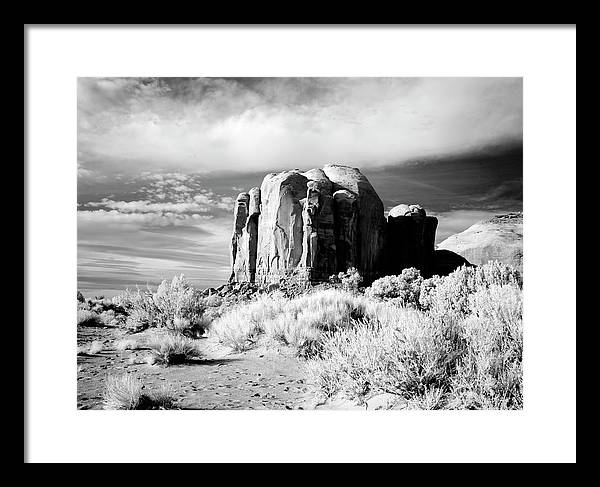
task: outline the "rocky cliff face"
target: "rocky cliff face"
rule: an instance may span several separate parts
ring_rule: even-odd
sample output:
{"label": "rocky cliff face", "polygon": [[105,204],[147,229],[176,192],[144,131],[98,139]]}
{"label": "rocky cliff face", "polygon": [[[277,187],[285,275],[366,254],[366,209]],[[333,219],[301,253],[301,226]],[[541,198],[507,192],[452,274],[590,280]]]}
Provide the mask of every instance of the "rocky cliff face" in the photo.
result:
{"label": "rocky cliff face", "polygon": [[451,251],[461,256],[472,264],[480,265],[492,260],[497,260],[506,264],[512,265],[522,270],[523,248],[523,216],[522,212],[499,215],[491,219],[477,223],[460,233],[451,236],[438,245],[439,250]]}

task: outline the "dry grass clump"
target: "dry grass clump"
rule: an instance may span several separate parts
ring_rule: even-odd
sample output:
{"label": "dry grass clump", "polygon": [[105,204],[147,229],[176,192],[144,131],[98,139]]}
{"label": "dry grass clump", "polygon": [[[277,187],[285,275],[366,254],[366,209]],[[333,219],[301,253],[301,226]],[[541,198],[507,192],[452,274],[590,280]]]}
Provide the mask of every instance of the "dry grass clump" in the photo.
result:
{"label": "dry grass clump", "polygon": [[98,340],[94,340],[90,345],[88,352],[90,354],[97,354],[104,350],[104,346],[103,342]]}
{"label": "dry grass clump", "polygon": [[87,345],[82,345],[77,347],[77,356],[86,355],[92,355],[97,354],[104,350],[104,346],[103,342],[98,340],[94,340],[91,344]]}
{"label": "dry grass clump", "polygon": [[125,374],[118,376],[111,376],[107,377],[106,385],[103,397],[104,409],[131,410],[168,409],[174,409],[177,400],[173,392],[167,389],[162,389],[148,393],[144,392],[144,385],[140,380],[129,374]]}
{"label": "dry grass clump", "polygon": [[152,350],[151,355],[152,360],[147,363],[166,365],[172,365],[185,363],[203,357],[196,342],[193,340],[183,336],[170,333],[166,334],[157,335],[149,342],[149,346]]}
{"label": "dry grass clump", "polygon": [[130,338],[125,338],[114,342],[114,346],[117,351],[133,350],[137,350],[143,347],[139,340]]}
{"label": "dry grass clump", "polygon": [[290,300],[274,292],[271,296],[262,296],[247,304],[238,305],[211,324],[211,333],[218,337],[221,342],[238,352],[252,348],[261,335],[287,345],[295,347],[301,355],[306,355],[317,349],[322,333],[343,327],[350,326],[354,321],[363,317],[367,303],[364,298],[347,291],[330,289],[322,291],[309,293]]}
{"label": "dry grass clump", "polygon": [[101,327],[105,326],[104,322],[100,316],[100,315],[94,312],[87,309],[77,309],[77,326],[88,327]]}

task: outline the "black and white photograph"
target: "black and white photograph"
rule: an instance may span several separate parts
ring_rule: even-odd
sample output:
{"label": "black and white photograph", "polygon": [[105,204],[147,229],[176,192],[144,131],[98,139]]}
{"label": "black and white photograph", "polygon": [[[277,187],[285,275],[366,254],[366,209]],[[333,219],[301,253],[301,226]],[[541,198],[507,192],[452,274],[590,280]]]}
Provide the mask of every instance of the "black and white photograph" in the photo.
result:
{"label": "black and white photograph", "polygon": [[78,180],[77,407],[83,409],[296,409],[319,408],[392,409],[521,409],[523,405],[523,340],[522,295],[523,273],[522,78],[314,78],[78,78]]}
{"label": "black and white photograph", "polygon": [[575,76],[575,26],[541,28],[375,27],[141,26],[26,26],[25,389],[25,461],[242,462],[340,462],[575,461]]}

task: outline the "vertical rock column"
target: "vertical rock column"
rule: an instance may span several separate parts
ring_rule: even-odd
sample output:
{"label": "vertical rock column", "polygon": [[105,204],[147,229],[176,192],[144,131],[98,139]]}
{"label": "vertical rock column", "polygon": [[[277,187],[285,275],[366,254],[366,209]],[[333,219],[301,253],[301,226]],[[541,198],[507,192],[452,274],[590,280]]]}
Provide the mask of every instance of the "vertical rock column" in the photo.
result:
{"label": "vertical rock column", "polygon": [[233,233],[231,243],[231,265],[232,271],[230,277],[230,281],[238,281],[242,280],[238,274],[243,259],[242,238],[244,229],[248,215],[248,209],[250,197],[248,193],[240,193],[237,198],[234,210],[234,220]]}
{"label": "vertical rock column", "polygon": [[232,258],[232,270],[230,281],[241,282],[254,282],[255,278],[258,235],[258,223],[260,212],[260,189],[255,187],[251,189],[249,193],[240,193],[237,199],[234,216],[234,230],[232,238],[231,254]]}
{"label": "vertical rock column", "polygon": [[253,187],[249,193],[249,209],[245,232],[247,236],[248,262],[248,276],[249,282],[255,282],[255,281],[258,241],[258,231],[260,210],[261,206],[260,195],[260,189],[257,187]]}

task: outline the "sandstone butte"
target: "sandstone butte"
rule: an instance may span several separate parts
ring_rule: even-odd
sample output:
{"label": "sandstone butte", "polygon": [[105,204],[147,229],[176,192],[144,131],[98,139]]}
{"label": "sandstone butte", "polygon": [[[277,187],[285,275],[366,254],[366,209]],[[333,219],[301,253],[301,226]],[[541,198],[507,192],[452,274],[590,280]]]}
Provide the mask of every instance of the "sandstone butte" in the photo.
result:
{"label": "sandstone butte", "polygon": [[398,274],[405,268],[414,266],[425,276],[449,273],[461,264],[470,264],[460,253],[447,249],[435,251],[435,237],[438,219],[427,215],[425,210],[418,204],[402,204],[392,208],[386,218],[382,201],[366,177],[356,168],[330,163],[321,169],[313,169],[303,172],[298,169],[267,174],[260,186],[238,195],[234,210],[234,220],[231,247],[231,271],[230,282],[277,283],[282,279],[316,282],[326,281],[332,275],[355,266],[367,283],[385,275]]}

